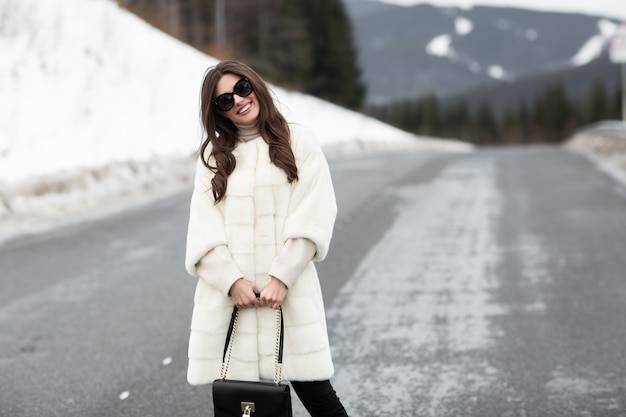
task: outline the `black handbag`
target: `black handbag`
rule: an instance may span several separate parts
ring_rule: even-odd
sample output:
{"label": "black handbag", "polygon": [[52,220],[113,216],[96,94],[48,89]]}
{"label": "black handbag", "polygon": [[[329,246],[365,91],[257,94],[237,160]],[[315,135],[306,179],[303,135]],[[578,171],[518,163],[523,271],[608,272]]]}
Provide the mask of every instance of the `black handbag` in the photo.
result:
{"label": "black handbag", "polygon": [[275,368],[274,381],[242,381],[225,379],[230,361],[233,343],[237,325],[238,309],[235,305],[232,314],[224,349],[220,378],[214,381],[212,390],[215,417],[292,417],[292,405],[289,385],[281,384],[282,372],[282,359],[284,332],[283,316],[281,306],[277,311],[275,362]]}

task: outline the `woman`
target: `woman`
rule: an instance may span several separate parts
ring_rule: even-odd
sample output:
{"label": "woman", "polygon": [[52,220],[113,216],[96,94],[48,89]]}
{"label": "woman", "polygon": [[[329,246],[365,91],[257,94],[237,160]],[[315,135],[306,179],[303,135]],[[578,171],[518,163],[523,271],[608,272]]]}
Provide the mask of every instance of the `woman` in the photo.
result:
{"label": "woman", "polygon": [[191,205],[187,242],[186,267],[189,273],[200,277],[197,284],[189,345],[188,381],[193,385],[210,383],[219,377],[224,342],[233,305],[240,309],[237,332],[228,374],[229,379],[249,380],[274,379],[275,309],[282,305],[285,324],[285,340],[282,372],[312,416],[347,416],[329,381],[334,372],[329,346],[321,288],[313,261],[321,261],[327,254],[336,215],[336,203],[328,166],[320,147],[308,129],[287,123],[276,107],[265,82],[249,67],[236,61],[225,61],[209,69],[205,75],[201,93],[201,116],[206,136],[201,146]]}

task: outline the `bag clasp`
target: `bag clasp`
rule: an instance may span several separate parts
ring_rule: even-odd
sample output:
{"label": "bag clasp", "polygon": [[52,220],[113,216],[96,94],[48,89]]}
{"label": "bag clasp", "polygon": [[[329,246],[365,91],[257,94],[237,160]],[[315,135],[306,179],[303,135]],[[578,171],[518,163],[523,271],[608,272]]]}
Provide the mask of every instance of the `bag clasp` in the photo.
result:
{"label": "bag clasp", "polygon": [[242,417],[250,417],[252,412],[255,412],[255,404],[252,402],[241,402],[241,407],[242,413],[243,411]]}

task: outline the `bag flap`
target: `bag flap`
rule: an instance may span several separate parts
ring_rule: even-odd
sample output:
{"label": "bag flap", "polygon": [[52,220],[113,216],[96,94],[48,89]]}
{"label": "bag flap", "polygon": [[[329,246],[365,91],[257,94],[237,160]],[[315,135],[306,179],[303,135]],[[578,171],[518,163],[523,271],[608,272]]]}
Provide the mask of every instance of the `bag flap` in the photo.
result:
{"label": "bag flap", "polygon": [[254,412],[250,415],[253,417],[287,417],[291,416],[291,406],[290,387],[285,384],[281,384],[277,385],[271,382],[259,382],[228,380],[217,380],[213,382],[213,398],[215,417],[242,417],[242,402],[254,403]]}

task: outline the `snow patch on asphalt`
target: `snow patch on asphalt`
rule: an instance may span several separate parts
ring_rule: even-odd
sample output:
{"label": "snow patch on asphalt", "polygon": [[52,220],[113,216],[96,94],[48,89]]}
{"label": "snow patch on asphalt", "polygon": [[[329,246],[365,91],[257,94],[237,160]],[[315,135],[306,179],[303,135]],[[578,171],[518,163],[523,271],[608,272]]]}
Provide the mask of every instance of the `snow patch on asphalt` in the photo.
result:
{"label": "snow patch on asphalt", "polygon": [[[333,355],[338,366],[334,383],[350,413],[362,415],[442,415],[444,403],[461,395],[475,397],[497,380],[498,370],[489,365],[482,352],[492,346],[491,318],[506,313],[503,307],[492,300],[497,284],[496,271],[499,260],[496,224],[503,204],[495,182],[495,165],[489,158],[477,157],[454,162],[429,184],[404,186],[391,191],[400,202],[398,208],[401,212],[384,236],[374,245],[328,311],[328,316],[333,325],[331,332]],[[376,397],[363,397],[362,392],[378,392]],[[393,410],[393,414],[385,414],[385,410]]]}

